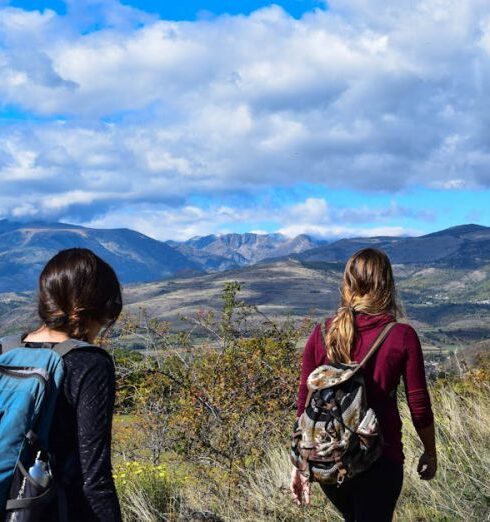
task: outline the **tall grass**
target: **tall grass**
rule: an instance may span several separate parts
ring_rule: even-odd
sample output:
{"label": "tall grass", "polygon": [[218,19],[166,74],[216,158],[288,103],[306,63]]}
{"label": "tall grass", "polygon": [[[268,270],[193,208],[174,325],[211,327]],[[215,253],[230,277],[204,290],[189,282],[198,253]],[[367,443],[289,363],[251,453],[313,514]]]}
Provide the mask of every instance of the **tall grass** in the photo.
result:
{"label": "tall grass", "polygon": [[432,398],[437,432],[438,472],[435,478],[429,482],[420,480],[416,472],[416,466],[420,452],[420,444],[409,420],[409,413],[406,403],[401,403],[401,412],[404,419],[404,439],[406,459],[404,486],[397,510],[397,521],[424,521],[428,520],[445,521],[461,520],[472,521],[490,521],[490,388],[487,382],[472,385],[471,380],[464,383],[443,384],[432,389]]}
{"label": "tall grass", "polygon": [[180,490],[183,482],[176,475],[169,472],[166,466],[160,465],[156,466],[151,464],[135,461],[127,461],[118,464],[114,471],[114,477],[125,522],[144,522],[177,521],[180,517],[182,504]]}
{"label": "tall grass", "polygon": [[[419,478],[415,468],[423,449],[410,420],[410,415],[406,402],[402,400],[399,405],[404,425],[403,436],[405,459],[405,471],[403,487],[394,519],[399,522],[452,521],[490,521],[490,388],[488,384],[467,382],[445,382],[431,388],[431,397],[435,415],[438,456],[438,473],[432,481],[424,481]],[[312,504],[306,508],[297,508],[291,501],[288,490],[289,475],[291,469],[286,446],[272,449],[260,468],[248,471],[248,477],[228,492],[224,484],[221,491],[203,483],[203,487],[184,494],[186,501],[197,508],[211,509],[226,521],[246,522],[277,521],[334,521],[343,520],[322,493],[318,485],[313,485]]]}

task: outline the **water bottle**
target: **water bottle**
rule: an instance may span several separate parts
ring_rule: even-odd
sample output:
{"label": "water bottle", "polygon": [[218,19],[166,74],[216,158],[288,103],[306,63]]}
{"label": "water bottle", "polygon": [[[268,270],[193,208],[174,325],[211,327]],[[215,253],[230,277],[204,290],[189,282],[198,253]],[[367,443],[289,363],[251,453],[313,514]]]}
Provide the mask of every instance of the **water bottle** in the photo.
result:
{"label": "water bottle", "polygon": [[48,462],[41,459],[41,452],[38,452],[34,464],[30,467],[28,472],[30,477],[39,485],[44,488],[48,486],[51,479],[51,474]]}
{"label": "water bottle", "polygon": [[[39,495],[43,492],[40,488],[44,489],[48,486],[52,478],[49,463],[41,458],[41,452],[38,452],[33,465],[28,469],[28,474],[33,480],[37,486],[35,486],[31,483],[28,483],[27,477],[24,477],[16,498],[19,499],[23,499]],[[20,509],[9,513],[5,518],[5,522],[20,522],[25,519],[25,513],[21,513]]]}

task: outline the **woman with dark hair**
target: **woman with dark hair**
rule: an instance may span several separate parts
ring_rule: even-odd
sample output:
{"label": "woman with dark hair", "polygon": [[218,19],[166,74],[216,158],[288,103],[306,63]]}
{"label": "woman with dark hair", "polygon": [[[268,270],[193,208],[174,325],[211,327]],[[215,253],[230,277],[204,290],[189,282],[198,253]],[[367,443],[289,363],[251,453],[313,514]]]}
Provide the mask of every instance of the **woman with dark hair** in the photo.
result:
{"label": "woman with dark hair", "polygon": [[[402,377],[413,424],[424,447],[417,469],[422,480],[430,480],[435,476],[437,466],[433,416],[426,382],[423,357],[419,339],[414,329],[407,324],[398,323],[392,329],[374,355],[367,362],[363,370],[368,405],[375,413],[378,420],[383,442],[382,454],[368,469],[344,481],[339,486],[321,484],[323,491],[341,513],[346,521],[365,522],[390,522],[402,487],[404,457],[402,445],[401,421],[397,405],[396,389]],[[307,381],[311,372],[320,366],[331,363],[349,363],[362,360],[383,330],[397,319],[399,312],[391,264],[385,253],[375,249],[364,249],[353,255],[346,264],[341,292],[341,304],[334,317],[326,320],[325,328],[327,333],[325,338],[320,324],[315,327],[304,348],[297,406],[298,417],[304,412],[308,394]],[[293,466],[290,489],[296,504],[309,503],[309,479]]]}
{"label": "woman with dark hair", "polygon": [[[63,511],[69,521],[100,521],[109,522],[121,520],[120,508],[112,476],[111,461],[111,428],[115,394],[115,372],[112,358],[101,349],[89,346],[71,351],[64,357],[65,375],[62,392],[58,398],[51,430],[51,450],[55,458],[55,468],[52,473],[63,483]],[[22,340],[28,348],[49,348],[70,338],[93,343],[101,330],[105,332],[117,319],[122,309],[121,290],[116,274],[108,264],[88,249],[74,248],[61,251],[50,260],[41,273],[39,283],[38,311],[42,324],[38,329],[23,336]],[[60,502],[59,497],[41,520],[56,521],[63,517],[59,514]]]}

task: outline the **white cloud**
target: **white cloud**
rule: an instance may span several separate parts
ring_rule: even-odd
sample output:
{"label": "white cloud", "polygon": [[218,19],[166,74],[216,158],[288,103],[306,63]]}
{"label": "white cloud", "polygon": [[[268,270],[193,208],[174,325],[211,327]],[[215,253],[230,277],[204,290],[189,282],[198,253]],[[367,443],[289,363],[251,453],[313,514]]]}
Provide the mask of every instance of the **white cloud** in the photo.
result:
{"label": "white cloud", "polygon": [[327,202],[322,198],[315,198],[311,197],[306,199],[304,202],[293,205],[288,211],[288,216],[294,221],[299,220],[309,222],[323,222],[326,220],[330,220],[330,211]]}
{"label": "white cloud", "polygon": [[[0,204],[6,214],[37,206],[45,216],[68,216],[70,205],[89,220],[102,218],[120,205],[181,204],[184,216],[189,193],[218,199],[229,193],[256,194],[265,188],[306,183],[390,192],[414,185],[450,189],[490,186],[490,120],[486,103],[490,84],[490,6],[487,0],[401,0],[388,5],[380,0],[333,0],[328,11],[317,10],[296,20],[276,6],[260,10],[248,16],[225,16],[193,22],[164,22],[111,0],[93,1],[88,5],[71,1],[69,16],[59,16],[49,10],[28,12],[10,7],[0,8],[0,103],[16,106],[48,119],[14,124],[0,128]],[[307,202],[308,212],[323,213],[322,203]],[[96,19],[104,25],[99,31],[86,31]],[[25,195],[21,205],[17,200],[19,190]]]}
{"label": "white cloud", "polygon": [[244,218],[244,214],[225,207],[206,209],[191,205],[186,205],[182,207],[168,207],[163,209],[145,205],[140,205],[128,209],[116,210],[108,214],[84,223],[87,226],[98,228],[115,228],[124,227],[137,230],[151,237],[162,240],[172,239],[177,240],[185,240],[195,236],[201,236],[219,232],[228,232],[227,225],[239,223]]}
{"label": "white cloud", "polygon": [[411,216],[412,212],[393,203],[388,208],[371,208],[367,207],[347,208],[331,207],[323,198],[307,198],[304,202],[284,208],[281,213],[282,226],[277,231],[283,234],[292,237],[302,234],[307,234],[317,237],[329,239],[342,237],[365,236],[384,236],[419,235],[420,231],[399,226],[379,225],[372,226],[371,223],[390,222],[394,217]]}
{"label": "white cloud", "polygon": [[408,235],[412,236],[423,234],[420,230],[401,227],[397,226],[391,227],[375,227],[371,228],[338,226],[334,225],[329,226],[315,225],[300,225],[292,225],[279,229],[278,232],[290,237],[294,237],[300,234],[308,234],[316,237],[328,239],[335,239],[349,237],[399,236]]}
{"label": "white cloud", "polygon": [[464,180],[460,179],[451,179],[449,180],[440,182],[436,182],[432,185],[436,188],[438,188],[446,190],[458,190],[462,189],[466,187],[466,184]]}
{"label": "white cloud", "polygon": [[384,235],[382,236],[418,235],[422,232],[416,229],[389,225],[391,218],[407,214],[411,215],[410,211],[393,204],[387,208],[376,209],[364,208],[338,208],[330,205],[322,198],[308,198],[302,202],[278,207],[264,205],[259,207],[251,206],[236,208],[221,205],[204,208],[194,205],[187,205],[180,207],[172,207],[168,206],[164,209],[146,205],[139,205],[114,211],[108,214],[84,223],[87,227],[108,228],[125,227],[137,230],[150,236],[162,240],[184,240],[191,237],[233,232],[242,227],[244,222],[251,224],[252,232],[259,233],[269,233],[260,228],[254,229],[254,224],[267,222],[276,224],[275,231],[290,237],[294,237],[300,234],[308,234],[316,237],[330,239],[343,237]]}

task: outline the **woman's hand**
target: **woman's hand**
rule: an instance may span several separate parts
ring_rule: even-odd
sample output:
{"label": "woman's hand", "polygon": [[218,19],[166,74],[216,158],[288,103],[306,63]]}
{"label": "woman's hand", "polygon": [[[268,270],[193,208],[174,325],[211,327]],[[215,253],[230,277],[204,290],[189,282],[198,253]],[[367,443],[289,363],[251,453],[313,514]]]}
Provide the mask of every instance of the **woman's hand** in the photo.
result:
{"label": "woman's hand", "polygon": [[437,469],[437,461],[436,452],[433,453],[425,451],[421,456],[418,463],[417,470],[421,479],[424,480],[429,480],[433,479],[436,473]]}
{"label": "woman's hand", "polygon": [[290,491],[292,495],[294,502],[299,506],[302,504],[309,505],[310,501],[310,484],[309,479],[302,474],[297,468],[293,467],[291,472]]}
{"label": "woman's hand", "polygon": [[437,468],[436,446],[435,439],[435,431],[434,422],[430,425],[423,428],[416,428],[416,430],[424,447],[424,451],[419,460],[417,469],[419,476],[422,480],[431,480],[435,475]]}

